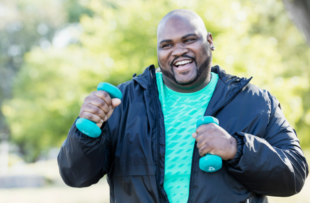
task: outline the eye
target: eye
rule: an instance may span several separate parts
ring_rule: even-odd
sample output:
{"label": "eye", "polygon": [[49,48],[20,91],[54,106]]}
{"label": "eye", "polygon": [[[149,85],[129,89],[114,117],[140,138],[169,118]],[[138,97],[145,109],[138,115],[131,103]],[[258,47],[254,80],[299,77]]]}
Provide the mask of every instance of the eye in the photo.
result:
{"label": "eye", "polygon": [[186,39],[185,42],[191,42],[195,41],[195,39]]}
{"label": "eye", "polygon": [[166,44],[162,45],[162,48],[168,48],[172,46],[172,44]]}

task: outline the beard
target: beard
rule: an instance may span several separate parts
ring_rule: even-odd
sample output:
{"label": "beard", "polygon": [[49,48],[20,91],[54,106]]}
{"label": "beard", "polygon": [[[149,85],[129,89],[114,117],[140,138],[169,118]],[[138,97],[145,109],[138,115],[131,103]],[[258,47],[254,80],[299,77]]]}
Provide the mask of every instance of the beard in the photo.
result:
{"label": "beard", "polygon": [[158,62],[159,67],[162,73],[163,74],[167,77],[174,81],[176,83],[180,85],[185,86],[190,85],[197,81],[197,80],[202,74],[206,72],[209,67],[210,67],[212,59],[212,52],[210,52],[210,54],[204,62],[198,67],[196,60],[192,57],[186,55],[182,55],[182,57],[186,57],[191,59],[194,60],[194,61],[196,65],[196,77],[191,80],[187,82],[183,83],[177,81],[175,75],[173,67],[173,63],[178,57],[173,60],[171,64],[171,72],[167,70],[163,70],[160,66],[159,61]]}

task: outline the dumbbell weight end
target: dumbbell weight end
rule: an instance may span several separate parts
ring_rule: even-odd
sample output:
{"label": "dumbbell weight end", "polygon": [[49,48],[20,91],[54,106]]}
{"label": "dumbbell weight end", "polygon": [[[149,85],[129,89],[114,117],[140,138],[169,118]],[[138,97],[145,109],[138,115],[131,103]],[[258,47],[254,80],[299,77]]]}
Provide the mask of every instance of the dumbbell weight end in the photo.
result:
{"label": "dumbbell weight end", "polygon": [[[199,159],[199,168],[204,171],[207,172],[215,172],[222,168],[222,160],[220,156],[208,154]],[[214,123],[218,125],[219,125],[219,120],[211,116],[206,116],[204,117],[203,117],[197,121],[197,128],[201,125],[205,124]]]}
{"label": "dumbbell weight end", "polygon": [[[101,129],[93,122],[87,119],[83,118],[79,118],[76,122],[76,126],[81,132],[90,137],[96,138],[100,136],[101,134]],[[121,99],[122,98],[122,94],[120,90],[114,86],[108,83],[102,82],[98,84],[97,89],[98,90],[106,91],[110,96],[112,98],[117,98]]]}

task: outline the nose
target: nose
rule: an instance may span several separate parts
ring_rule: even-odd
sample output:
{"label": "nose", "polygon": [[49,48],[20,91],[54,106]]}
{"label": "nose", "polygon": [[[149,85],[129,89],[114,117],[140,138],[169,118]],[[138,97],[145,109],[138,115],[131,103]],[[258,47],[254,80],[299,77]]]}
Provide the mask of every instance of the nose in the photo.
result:
{"label": "nose", "polygon": [[172,56],[177,57],[181,56],[187,53],[188,53],[188,49],[184,46],[180,45],[176,45],[174,48],[173,53],[172,51]]}

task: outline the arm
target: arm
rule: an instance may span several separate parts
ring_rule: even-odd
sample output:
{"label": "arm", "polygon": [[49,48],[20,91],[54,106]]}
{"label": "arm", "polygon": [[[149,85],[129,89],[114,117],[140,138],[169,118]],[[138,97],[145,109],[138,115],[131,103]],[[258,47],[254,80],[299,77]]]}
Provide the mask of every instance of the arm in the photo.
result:
{"label": "arm", "polygon": [[284,116],[280,108],[280,105],[276,99],[269,94],[269,96],[271,103],[271,112],[269,121],[264,138],[257,137],[257,136],[241,132],[236,133],[234,136],[238,143],[238,151],[234,159],[227,161],[228,170],[237,180],[255,193],[274,196],[288,196],[296,194],[301,191],[308,173],[308,166],[306,160],[300,147],[299,141],[295,133]]}
{"label": "arm", "polygon": [[117,98],[111,99],[110,95],[107,92],[99,90],[90,94],[88,97],[86,97],[80,111],[80,117],[85,118],[96,123],[97,126],[101,128],[102,131],[100,136],[96,138],[89,137],[79,131],[74,123],[70,130],[67,138],[61,148],[58,158],[58,163],[61,176],[66,184],[73,187],[85,187],[98,182],[102,176],[109,171],[113,158],[110,132],[107,120],[109,119],[113,112],[115,107],[117,107],[121,102],[121,100]]}
{"label": "arm", "polygon": [[60,152],[58,156],[58,160],[59,170],[62,178],[67,185],[74,187],[84,187],[89,186],[96,183],[108,172],[111,165],[112,159],[110,139],[108,124],[106,123],[101,127],[102,131],[101,135],[97,138],[92,138],[85,135],[79,131],[76,127],[74,122],[69,132],[67,138],[64,142],[61,148]]}

